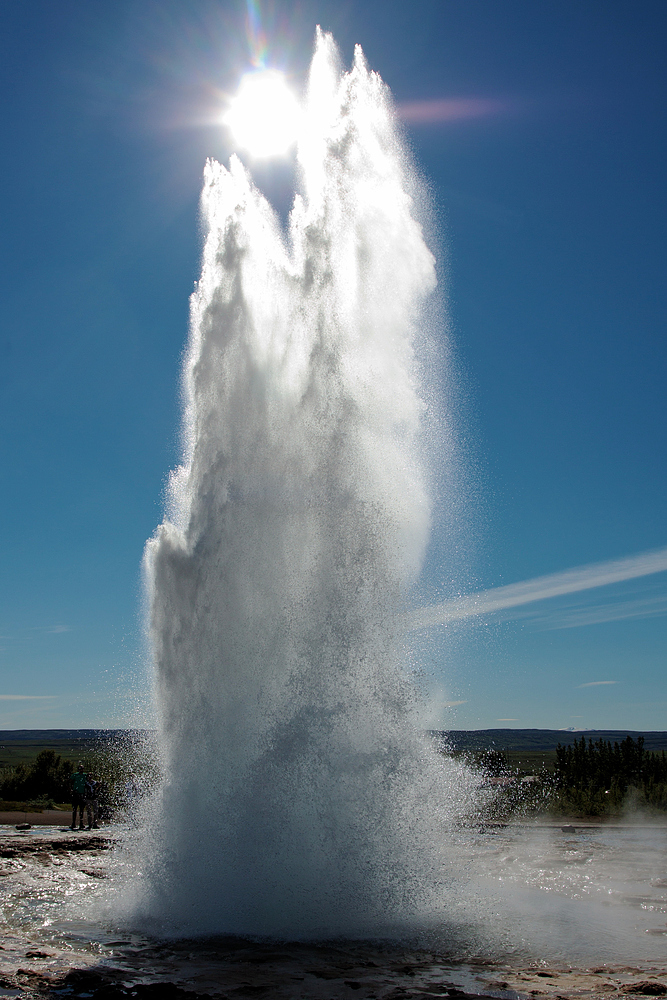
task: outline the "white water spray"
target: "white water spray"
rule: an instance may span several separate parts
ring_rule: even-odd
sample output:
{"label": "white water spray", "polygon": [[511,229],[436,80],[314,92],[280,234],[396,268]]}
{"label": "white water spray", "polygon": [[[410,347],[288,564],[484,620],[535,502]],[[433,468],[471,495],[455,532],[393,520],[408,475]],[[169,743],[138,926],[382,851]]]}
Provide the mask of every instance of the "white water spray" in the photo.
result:
{"label": "white water spray", "polygon": [[365,932],[437,904],[443,881],[442,828],[467,806],[467,771],[437,757],[419,734],[418,702],[399,629],[410,587],[419,574],[430,525],[430,506],[416,444],[424,411],[413,348],[425,301],[435,286],[435,268],[408,192],[415,188],[397,132],[388,91],[357,49],[353,69],[342,74],[332,37],[318,33],[306,105],[307,135],[298,148],[304,194],[295,198],[286,239],[272,210],[235,157],[228,170],[216,162],[207,163],[202,201],[208,230],[200,282],[193,296],[190,339],[185,368],[185,456],[171,480],[169,517],[148,544],[146,560],[164,781],[151,830],[137,910],[160,927],[177,931],[307,935]]}

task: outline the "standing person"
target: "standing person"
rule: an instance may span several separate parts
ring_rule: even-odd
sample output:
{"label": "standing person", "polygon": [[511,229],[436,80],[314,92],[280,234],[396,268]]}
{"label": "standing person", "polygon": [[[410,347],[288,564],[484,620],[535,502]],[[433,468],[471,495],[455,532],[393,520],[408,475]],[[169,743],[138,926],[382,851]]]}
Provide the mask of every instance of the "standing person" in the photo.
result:
{"label": "standing person", "polygon": [[111,819],[111,807],[109,787],[106,781],[103,779],[98,782],[98,812],[99,820],[103,823],[109,823]]}
{"label": "standing person", "polygon": [[126,781],[125,786],[125,794],[126,816],[127,820],[131,823],[136,823],[137,817],[137,809],[139,793],[139,788],[134,776],[131,775]]}
{"label": "standing person", "polygon": [[79,815],[79,829],[84,830],[84,816],[83,812],[86,801],[86,788],[87,776],[84,770],[84,766],[81,761],[78,765],[77,771],[73,773],[70,780],[72,791],[72,823],[70,829],[74,830],[77,829],[76,818],[78,809]]}
{"label": "standing person", "polygon": [[98,829],[99,795],[99,783],[90,772],[88,773],[86,784],[86,800],[85,800],[88,823],[88,831],[92,828]]}

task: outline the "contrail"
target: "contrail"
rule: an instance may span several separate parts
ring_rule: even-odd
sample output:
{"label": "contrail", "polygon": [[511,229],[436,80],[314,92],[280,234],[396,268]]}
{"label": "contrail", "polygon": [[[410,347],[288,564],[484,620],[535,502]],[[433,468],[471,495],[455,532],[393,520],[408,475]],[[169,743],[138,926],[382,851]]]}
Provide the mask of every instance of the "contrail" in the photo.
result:
{"label": "contrail", "polygon": [[407,626],[412,629],[419,629],[485,614],[508,608],[649,575],[667,570],[667,547],[658,549],[621,559],[589,565],[467,595],[416,611],[407,617]]}
{"label": "contrail", "polygon": [[39,700],[52,699],[58,696],[50,696],[44,695],[40,696],[14,695],[0,694],[0,701],[8,701],[31,700]]}

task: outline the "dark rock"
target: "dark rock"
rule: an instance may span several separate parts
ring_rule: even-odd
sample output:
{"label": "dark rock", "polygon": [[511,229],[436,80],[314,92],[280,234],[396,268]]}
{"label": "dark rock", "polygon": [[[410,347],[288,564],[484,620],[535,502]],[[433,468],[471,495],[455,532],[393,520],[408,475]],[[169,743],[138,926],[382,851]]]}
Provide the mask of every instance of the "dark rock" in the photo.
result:
{"label": "dark rock", "polygon": [[[273,995],[274,987],[268,984],[255,985],[249,984],[244,984],[230,991],[241,996],[255,996],[264,993],[269,995]],[[186,1000],[185,993],[181,999],[179,994],[178,1000]],[[187,1000],[190,999],[188,994]],[[155,1000],[158,1000],[157,995]],[[175,995],[173,1000],[176,1000]],[[196,996],[194,993],[192,997]]]}
{"label": "dark rock", "polygon": [[340,974],[331,970],[317,969],[306,969],[305,971],[309,974],[317,978],[325,980],[334,980],[340,978]]}
{"label": "dark rock", "polygon": [[208,994],[199,994],[192,991],[186,990],[171,983],[162,982],[164,983],[138,984],[131,987],[129,991],[129,995],[136,996],[137,1000],[212,1000]]}
{"label": "dark rock", "polygon": [[[66,976],[55,979],[46,979],[40,976],[39,989],[40,996],[53,997],[69,996],[74,1000],[78,997],[86,997],[92,1000],[214,1000],[209,994],[199,993],[185,989],[169,982],[145,983],[136,983],[129,985],[125,982],[114,982],[112,976],[90,969],[73,969]],[[219,996],[215,1000],[226,1000]],[[33,979],[33,987],[37,985]]]}

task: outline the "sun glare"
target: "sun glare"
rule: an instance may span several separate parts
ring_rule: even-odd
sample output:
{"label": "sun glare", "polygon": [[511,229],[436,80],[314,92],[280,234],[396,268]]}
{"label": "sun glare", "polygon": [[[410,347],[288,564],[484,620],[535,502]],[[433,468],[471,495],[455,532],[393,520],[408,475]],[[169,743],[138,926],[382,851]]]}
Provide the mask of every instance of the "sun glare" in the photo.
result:
{"label": "sun glare", "polygon": [[287,85],[282,73],[275,70],[262,70],[245,75],[241,80],[238,92],[222,121],[230,128],[236,144],[257,158],[284,155],[297,139],[301,117],[301,110],[294,95]]}

